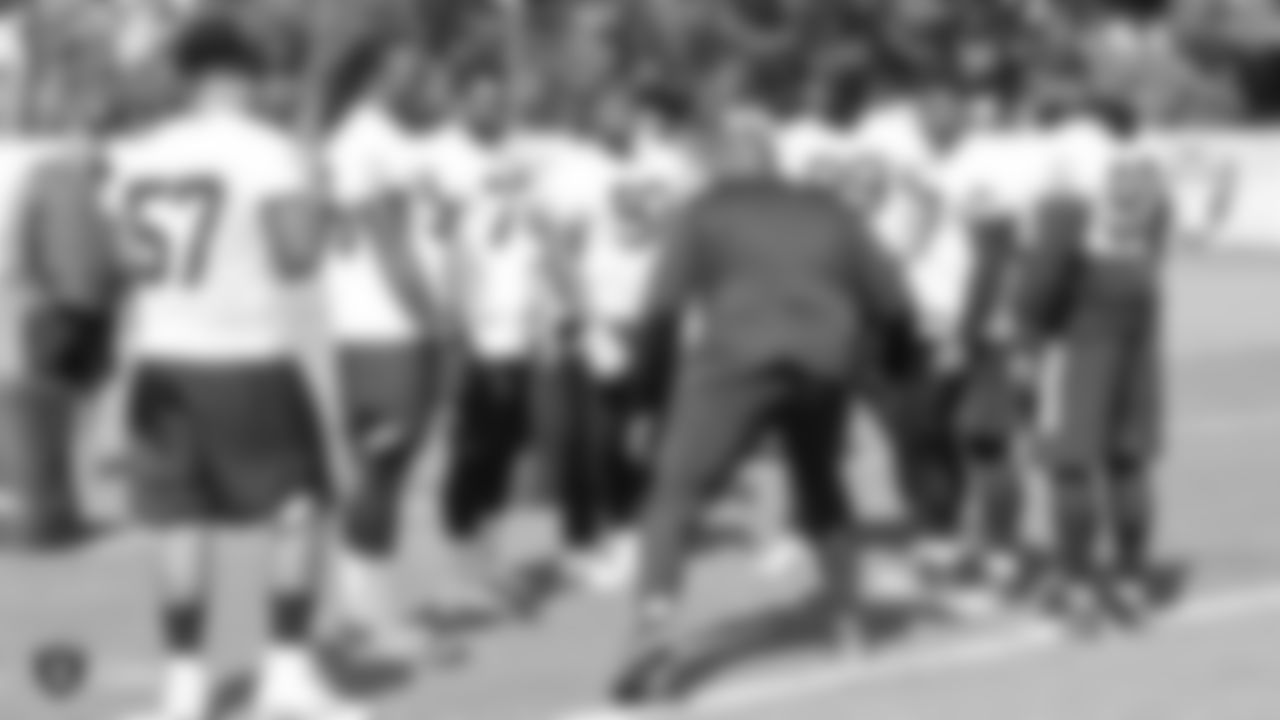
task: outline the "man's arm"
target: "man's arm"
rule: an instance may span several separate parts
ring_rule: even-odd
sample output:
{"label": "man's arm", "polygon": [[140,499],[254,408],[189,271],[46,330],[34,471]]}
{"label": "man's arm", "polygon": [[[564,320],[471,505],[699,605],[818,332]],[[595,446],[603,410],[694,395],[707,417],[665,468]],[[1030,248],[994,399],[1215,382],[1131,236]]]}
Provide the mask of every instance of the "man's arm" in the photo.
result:
{"label": "man's arm", "polygon": [[836,207],[839,228],[844,241],[847,286],[850,296],[869,325],[880,344],[881,359],[887,366],[885,370],[892,373],[907,372],[925,360],[916,325],[914,303],[902,272],[883,246],[875,240],[861,213]]}
{"label": "man's arm", "polygon": [[637,325],[636,345],[637,371],[642,379],[641,384],[654,401],[661,403],[668,393],[682,334],[685,311],[694,299],[704,292],[708,279],[710,261],[706,245],[709,241],[704,224],[709,210],[707,196],[693,201],[675,216],[671,233],[662,246],[644,310]]}
{"label": "man's arm", "polygon": [[96,155],[54,158],[36,173],[24,203],[18,237],[24,278],[33,292],[32,305],[26,319],[24,343],[35,371],[59,381],[79,387],[93,384],[107,372],[114,350],[117,312],[126,286],[125,268],[117,257],[108,219],[100,208],[100,192],[106,166]]}
{"label": "man's arm", "polygon": [[708,244],[710,240],[707,234],[708,216],[714,211],[710,195],[693,200],[678,216],[673,224],[671,236],[663,246],[650,288],[647,304],[647,316],[655,319],[668,318],[678,314],[706,285],[708,273]]}
{"label": "man's arm", "polygon": [[424,267],[423,259],[414,249],[411,229],[409,200],[405,193],[398,191],[387,191],[352,209],[354,216],[350,218],[369,237],[384,276],[399,299],[410,312],[421,330],[432,332],[440,329],[442,313],[431,290],[431,284]]}
{"label": "man's arm", "polygon": [[878,325],[891,326],[911,325],[914,313],[912,298],[902,273],[888,253],[873,239],[872,232],[861,215],[855,212],[839,209],[840,223],[845,240],[847,275],[850,291],[864,311]]}
{"label": "man's arm", "polygon": [[1033,221],[1029,249],[1022,261],[1011,299],[1017,336],[1023,346],[1039,346],[1061,331],[1068,320],[1083,259],[1083,247],[1088,224],[1088,205],[1081,199],[1069,196],[1057,196],[1044,201]]}

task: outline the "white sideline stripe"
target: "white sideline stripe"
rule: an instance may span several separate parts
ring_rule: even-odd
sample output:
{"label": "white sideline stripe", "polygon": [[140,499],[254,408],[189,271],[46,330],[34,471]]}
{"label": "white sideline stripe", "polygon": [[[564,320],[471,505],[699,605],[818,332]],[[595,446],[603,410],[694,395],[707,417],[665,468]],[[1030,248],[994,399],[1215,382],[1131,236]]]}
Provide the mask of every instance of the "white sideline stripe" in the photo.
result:
{"label": "white sideline stripe", "polygon": [[[709,691],[675,714],[689,717],[712,718],[728,716],[740,711],[819,697],[853,687],[902,678],[991,665],[1049,650],[1058,645],[1059,635],[1051,625],[1031,620],[995,628],[991,634],[918,650],[908,650],[896,655],[891,652],[871,658],[853,658],[830,665],[774,676],[727,683]],[[1184,628],[1238,621],[1280,610],[1280,583],[1260,587],[1220,592],[1187,602],[1161,621],[1161,628]],[[1173,426],[1173,434],[1186,439],[1204,439],[1273,429],[1280,420],[1280,405],[1199,417]],[[158,667],[155,661],[121,657],[109,663],[91,656],[92,669],[87,692],[97,695],[129,694],[146,690],[155,682]],[[27,668],[0,668],[0,698],[35,694],[39,691],[30,684]],[[563,714],[564,720],[656,718],[652,715],[619,715],[616,711],[587,709]]]}
{"label": "white sideline stripe", "polygon": [[[1070,642],[1060,631],[1047,622],[1032,621],[997,631],[991,635],[952,643],[926,651],[910,652],[896,657],[872,658],[854,658],[824,667],[767,678],[756,678],[724,686],[697,699],[683,713],[687,717],[716,718],[794,701],[812,699],[869,684],[986,667],[1045,653]],[[1157,630],[1182,630],[1242,621],[1280,611],[1280,583],[1266,586],[1218,593],[1184,604],[1161,621]]]}

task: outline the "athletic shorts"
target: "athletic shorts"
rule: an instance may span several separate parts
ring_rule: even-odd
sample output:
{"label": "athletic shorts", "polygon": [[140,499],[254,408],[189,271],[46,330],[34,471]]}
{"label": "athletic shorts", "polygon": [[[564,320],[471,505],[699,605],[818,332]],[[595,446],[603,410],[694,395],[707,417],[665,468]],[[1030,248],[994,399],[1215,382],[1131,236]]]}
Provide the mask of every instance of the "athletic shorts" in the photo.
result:
{"label": "athletic shorts", "polygon": [[360,451],[373,455],[412,453],[421,445],[435,409],[439,395],[440,353],[436,346],[426,342],[384,345],[352,345],[343,349],[340,356],[341,377],[349,427]]}
{"label": "athletic shorts", "polygon": [[325,501],[330,490],[318,412],[300,367],[291,360],[281,359],[223,365],[140,361],[129,404],[131,431],[138,448],[135,501],[143,518],[154,523],[213,522],[254,522],[274,518],[295,499]]}

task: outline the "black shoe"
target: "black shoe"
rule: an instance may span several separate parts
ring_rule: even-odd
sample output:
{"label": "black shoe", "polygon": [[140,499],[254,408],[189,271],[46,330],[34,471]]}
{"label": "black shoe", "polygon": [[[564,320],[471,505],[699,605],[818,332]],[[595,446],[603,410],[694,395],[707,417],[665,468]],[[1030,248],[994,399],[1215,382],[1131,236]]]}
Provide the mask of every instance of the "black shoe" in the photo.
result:
{"label": "black shoe", "polygon": [[1107,610],[1116,624],[1127,629],[1138,630],[1147,626],[1166,605],[1171,598],[1164,591],[1164,586],[1159,575],[1151,571],[1143,571],[1120,574],[1109,580],[1104,590],[1103,595]]}
{"label": "black shoe", "polygon": [[610,700],[621,706],[648,706],[668,702],[677,689],[678,639],[674,633],[674,607],[664,602],[642,610],[632,634],[631,644],[622,668],[610,687]]}
{"label": "black shoe", "polygon": [[660,704],[670,699],[675,682],[674,677],[675,653],[665,645],[655,645],[650,647],[632,652],[611,684],[609,695],[612,702],[623,707],[639,707]]}

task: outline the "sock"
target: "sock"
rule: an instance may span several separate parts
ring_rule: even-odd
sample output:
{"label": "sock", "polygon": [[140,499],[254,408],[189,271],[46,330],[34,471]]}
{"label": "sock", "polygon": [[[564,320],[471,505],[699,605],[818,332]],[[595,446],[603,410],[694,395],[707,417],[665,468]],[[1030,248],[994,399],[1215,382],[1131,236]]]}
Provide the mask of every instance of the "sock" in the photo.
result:
{"label": "sock", "polygon": [[288,645],[304,645],[309,641],[316,609],[315,597],[309,592],[301,590],[286,590],[277,592],[272,602],[269,619],[271,636],[278,643]]}
{"label": "sock", "polygon": [[162,632],[165,646],[171,652],[178,655],[194,655],[203,650],[206,635],[207,615],[205,604],[201,601],[184,599],[168,601],[162,611]]}

